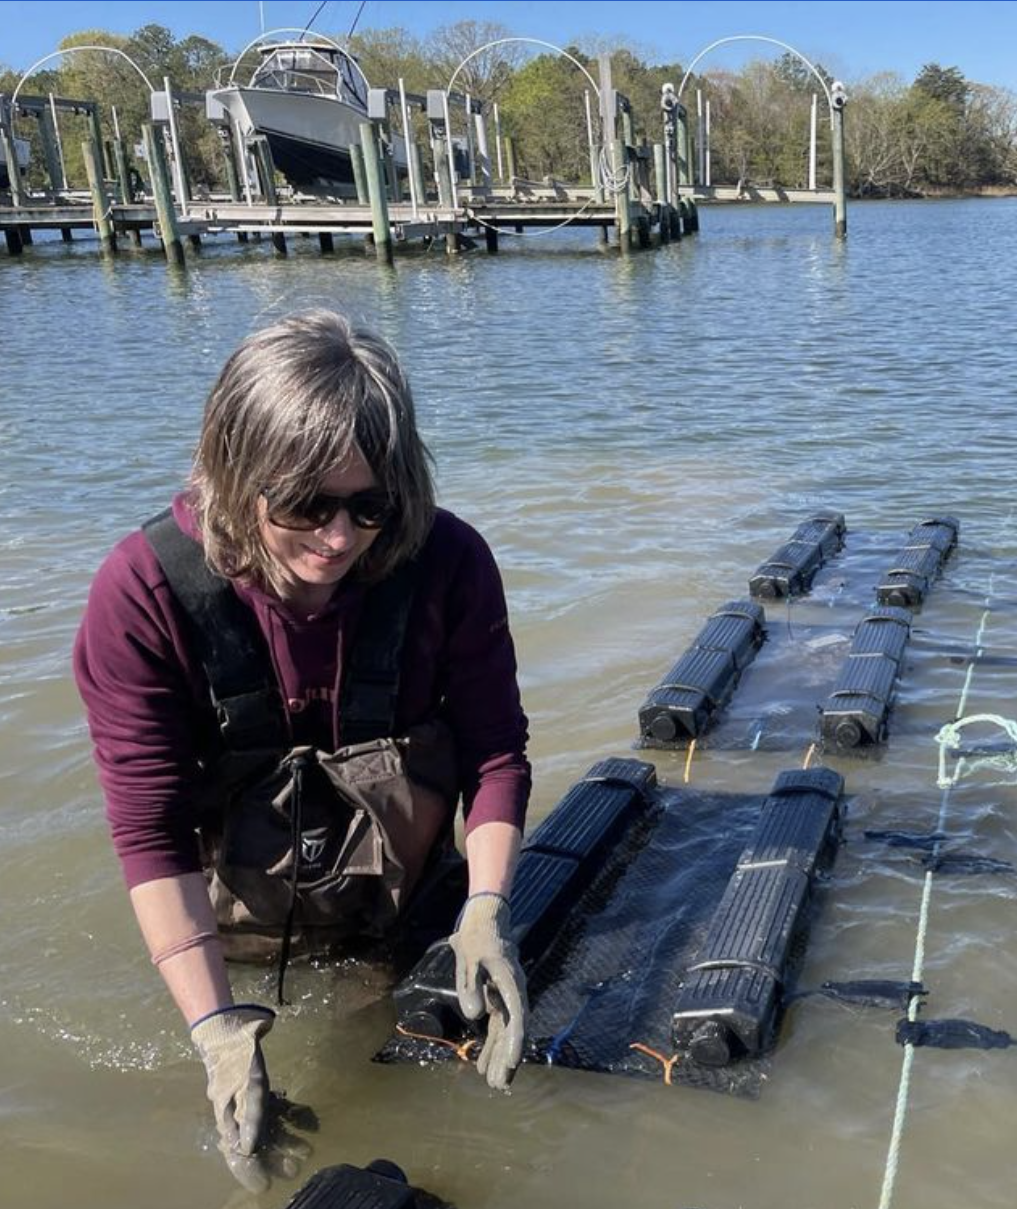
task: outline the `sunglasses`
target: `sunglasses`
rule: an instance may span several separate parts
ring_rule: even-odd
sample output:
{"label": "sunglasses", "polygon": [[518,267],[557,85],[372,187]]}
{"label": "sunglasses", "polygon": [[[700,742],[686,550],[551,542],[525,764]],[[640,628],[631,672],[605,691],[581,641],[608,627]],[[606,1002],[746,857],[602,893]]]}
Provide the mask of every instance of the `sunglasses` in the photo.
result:
{"label": "sunglasses", "polygon": [[327,526],[341,510],[345,510],[356,527],[371,530],[380,529],[396,512],[395,504],[385,492],[380,490],[367,490],[344,496],[318,492],[303,499],[283,504],[273,502],[272,491],[261,492],[267,503],[267,520],[278,528],[298,531],[312,531]]}

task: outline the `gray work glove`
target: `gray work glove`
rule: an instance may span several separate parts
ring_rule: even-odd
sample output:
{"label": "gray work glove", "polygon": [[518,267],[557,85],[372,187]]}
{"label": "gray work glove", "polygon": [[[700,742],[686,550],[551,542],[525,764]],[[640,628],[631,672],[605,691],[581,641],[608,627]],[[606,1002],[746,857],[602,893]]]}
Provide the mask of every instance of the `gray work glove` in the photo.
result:
{"label": "gray work glove", "polygon": [[246,1186],[263,1185],[263,1177],[251,1157],[259,1147],[268,1118],[270,1086],[260,1044],[261,1039],[272,1027],[276,1015],[269,1009],[254,1005],[240,1005],[221,1009],[201,1019],[191,1027],[191,1037],[207,1071],[207,1095],[213,1106],[220,1147],[233,1174]]}
{"label": "gray work glove", "polygon": [[525,976],[519,963],[516,943],[511,939],[509,904],[502,895],[484,892],[469,897],[461,913],[456,929],[449,942],[456,956],[456,987],[460,1008],[467,1019],[476,1020],[487,1014],[489,1018],[486,1039],[477,1063],[478,1071],[493,1089],[503,1090],[508,1087],[521,1060],[528,1013]]}

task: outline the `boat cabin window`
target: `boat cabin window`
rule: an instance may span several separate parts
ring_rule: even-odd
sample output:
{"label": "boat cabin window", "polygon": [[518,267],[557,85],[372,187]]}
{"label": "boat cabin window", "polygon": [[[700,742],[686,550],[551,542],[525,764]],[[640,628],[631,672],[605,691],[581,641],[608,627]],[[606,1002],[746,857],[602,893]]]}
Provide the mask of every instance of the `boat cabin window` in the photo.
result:
{"label": "boat cabin window", "polygon": [[265,59],[252,78],[250,86],[336,97],[367,109],[364,82],[346,54],[334,48],[288,48],[267,51]]}

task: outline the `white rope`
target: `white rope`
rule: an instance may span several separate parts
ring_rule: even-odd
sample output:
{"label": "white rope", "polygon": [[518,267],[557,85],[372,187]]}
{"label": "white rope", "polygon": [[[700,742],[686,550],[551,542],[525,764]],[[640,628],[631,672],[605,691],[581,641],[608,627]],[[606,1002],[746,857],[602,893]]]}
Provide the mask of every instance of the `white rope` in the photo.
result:
{"label": "white rope", "polygon": [[941,789],[955,784],[956,777],[952,777],[946,773],[946,762],[948,751],[956,754],[960,747],[961,729],[974,723],[983,723],[995,726],[1004,731],[1014,746],[1014,751],[995,754],[987,753],[976,758],[969,755],[965,757],[975,766],[988,766],[1011,772],[1017,770],[1017,721],[994,714],[976,714],[963,717],[942,727],[935,737],[940,746],[938,784]]}
{"label": "white rope", "polygon": [[[998,721],[1009,734],[1011,726],[1017,735],[1017,724],[993,715],[975,715],[965,718],[964,713],[971,687],[976,660],[972,659],[967,672],[956,710],[958,721],[943,727],[935,737],[940,747],[939,785],[943,789],[936,827],[936,833],[943,833],[951,793],[961,776],[966,757],[959,755],[952,777],[946,778],[944,765],[947,746],[957,749],[955,736],[961,727],[975,721]],[[896,1106],[878,1209],[891,1209],[899,1163],[900,1149],[909,1101],[910,1080],[914,1059],[914,1045],[905,1042]],[[942,842],[937,838],[932,849],[932,861],[924,877],[911,980],[919,984],[923,978],[926,937],[934,874],[932,867]],[[981,650],[982,640],[991,611],[989,604],[992,597],[995,578],[995,573],[990,575],[985,606],[974,641],[976,652]],[[917,1017],[920,1000],[916,995],[909,1003],[907,1018],[913,1022]],[[1015,513],[1012,509],[1005,528],[1009,527]]]}

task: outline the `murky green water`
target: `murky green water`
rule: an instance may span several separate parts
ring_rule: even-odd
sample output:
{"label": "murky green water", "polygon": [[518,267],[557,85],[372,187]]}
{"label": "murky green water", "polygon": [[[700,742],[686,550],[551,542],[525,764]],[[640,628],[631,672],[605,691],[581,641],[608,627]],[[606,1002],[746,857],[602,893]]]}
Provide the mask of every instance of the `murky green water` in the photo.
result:
{"label": "murky green water", "polygon": [[[323,259],[309,242],[278,263],[267,246],[210,245],[179,279],[152,256],[127,255],[108,268],[89,244],[39,246],[0,265],[4,373],[0,389],[0,855],[0,1111],[4,1158],[0,1203],[54,1209],[246,1205],[212,1149],[200,1068],[141,945],[108,843],[67,655],[91,574],[110,544],[164,504],[185,473],[204,394],[227,352],[255,325],[308,304],[344,306],[378,326],[403,352],[438,464],[442,498],[485,532],[503,564],[518,645],[536,775],[532,818],[540,818],[596,758],[631,754],[637,705],[720,602],[744,594],[747,575],[814,507],[837,507],[870,548],[890,559],[913,523],[938,510],[962,518],[962,549],[921,614],[887,760],[837,764],[857,797],[803,978],[911,977],[924,873],[908,855],[864,839],[865,828],[931,829],[940,818],[935,731],[959,709],[1013,716],[1017,670],[978,664],[965,693],[966,665],[936,656],[946,642],[1013,653],[1017,639],[1014,282],[1017,277],[1017,201],[854,206],[849,244],[835,246],[825,209],[707,209],[699,238],[626,261],[601,253],[591,233],[505,242],[499,258],[404,254],[390,274],[354,251]],[[879,1205],[902,1069],[893,1015],[809,1000],[792,1010],[763,1096],[757,1103],[603,1076],[526,1067],[508,1097],[490,1095],[469,1070],[378,1067],[368,1061],[392,1023],[386,999],[365,971],[296,971],[294,1000],[267,1044],[274,1081],[320,1115],[313,1154],[296,1180],[278,1182],[258,1204],[275,1209],[320,1165],[389,1155],[419,1183],[466,1209],[562,1205],[731,1209],[866,1209]],[[935,1209],[1012,1207],[1016,1061],[1007,1051],[918,1051],[912,1068],[893,1204]],[[1013,876],[940,876],[931,883],[924,968],[930,1017],[962,1016],[1017,1033],[1017,898]],[[1017,862],[1014,773],[972,765],[949,797],[945,823],[965,851]],[[692,777],[713,788],[764,789],[802,754],[702,752]],[[266,978],[242,973],[244,995],[269,994]],[[681,759],[658,758],[661,779],[681,781]]]}

